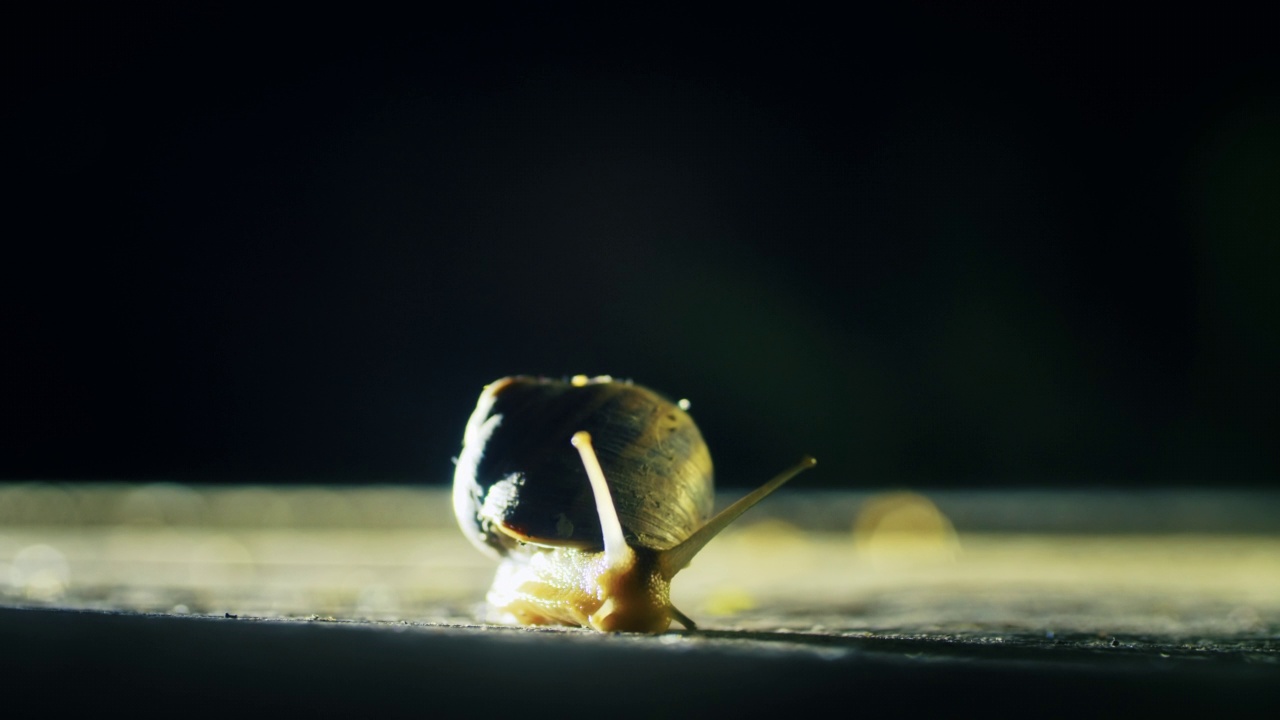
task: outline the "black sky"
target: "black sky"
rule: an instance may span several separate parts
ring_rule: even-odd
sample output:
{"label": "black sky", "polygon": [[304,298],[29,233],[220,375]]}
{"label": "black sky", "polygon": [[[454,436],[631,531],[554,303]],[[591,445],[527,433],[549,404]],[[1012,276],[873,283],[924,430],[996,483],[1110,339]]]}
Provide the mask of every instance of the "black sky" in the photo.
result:
{"label": "black sky", "polygon": [[60,9],[6,23],[6,194],[0,478],[445,482],[474,398],[485,383],[506,374],[616,374],[690,400],[727,485],[752,485],[807,451],[823,461],[810,485],[1270,485],[1280,479],[1280,322],[1280,51],[1273,18],[1222,9],[1157,13],[908,3],[830,15],[781,8],[720,12],[645,7],[622,12],[504,5],[424,16],[329,10],[271,14],[213,3]]}

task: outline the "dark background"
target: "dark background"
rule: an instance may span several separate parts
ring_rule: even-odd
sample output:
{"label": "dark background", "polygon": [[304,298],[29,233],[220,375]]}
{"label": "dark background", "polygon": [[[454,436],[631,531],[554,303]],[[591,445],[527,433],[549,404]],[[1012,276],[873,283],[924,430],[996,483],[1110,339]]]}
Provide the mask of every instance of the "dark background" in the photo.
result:
{"label": "dark background", "polygon": [[483,384],[506,374],[615,374],[691,400],[725,485],[754,485],[807,451],[823,463],[803,480],[807,487],[1121,485],[1276,486],[1280,475],[1280,282],[1280,21],[1223,9],[1137,11],[909,2],[827,16],[783,6],[715,12],[643,5],[628,11],[550,9],[529,4],[403,15],[324,10],[268,14],[210,2],[57,9],[4,21],[4,209],[0,478],[298,482],[447,482],[465,421]]}

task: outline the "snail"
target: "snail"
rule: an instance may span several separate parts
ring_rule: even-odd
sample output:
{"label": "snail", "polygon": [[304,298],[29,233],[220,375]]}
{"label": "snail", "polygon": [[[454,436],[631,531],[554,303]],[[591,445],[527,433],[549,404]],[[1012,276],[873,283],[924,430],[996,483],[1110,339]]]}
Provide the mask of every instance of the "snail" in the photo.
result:
{"label": "snail", "polygon": [[500,379],[486,386],[467,424],[455,471],[453,498],[455,514],[463,532],[475,547],[501,561],[486,600],[498,620],[515,624],[581,626],[603,631],[664,633],[674,619],[690,631],[697,625],[670,602],[670,581],[714,537],[741,514],[816,461],[809,456],[711,518],[714,496],[712,462],[702,435],[687,412],[688,402],[673,403],[650,389],[606,376],[561,380],[517,376]]}

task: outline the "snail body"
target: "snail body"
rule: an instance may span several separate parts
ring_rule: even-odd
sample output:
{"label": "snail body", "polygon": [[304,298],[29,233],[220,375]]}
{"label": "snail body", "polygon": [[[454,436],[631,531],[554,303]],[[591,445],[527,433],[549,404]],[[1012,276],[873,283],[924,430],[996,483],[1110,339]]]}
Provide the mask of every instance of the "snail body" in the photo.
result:
{"label": "snail body", "polygon": [[501,561],[487,600],[499,620],[521,624],[586,626],[605,631],[663,632],[674,619],[691,630],[696,625],[670,603],[670,581],[704,545],[740,514],[814,462],[809,457],[712,518],[714,487],[711,457],[696,425],[682,407],[643,387],[604,376],[593,378],[580,376],[568,381],[526,377],[506,377],[486,386],[467,425],[455,473],[453,492],[455,514],[465,535],[477,548]]}

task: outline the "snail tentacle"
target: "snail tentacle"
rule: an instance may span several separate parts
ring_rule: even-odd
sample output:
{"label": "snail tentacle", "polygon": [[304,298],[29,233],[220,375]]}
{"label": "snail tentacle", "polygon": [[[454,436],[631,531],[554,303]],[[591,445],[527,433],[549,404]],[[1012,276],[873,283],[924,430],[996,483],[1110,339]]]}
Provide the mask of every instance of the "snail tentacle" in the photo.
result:
{"label": "snail tentacle", "polygon": [[816,465],[816,459],[807,456],[794,466],[784,471],[720,512],[681,543],[661,553],[658,558],[660,567],[665,576],[669,579],[689,564],[694,556],[717,535],[741,515],[801,472]]}
{"label": "snail tentacle", "polygon": [[673,605],[668,605],[668,612],[671,618],[672,619],[682,624],[687,630],[697,630],[696,623]]}
{"label": "snail tentacle", "polygon": [[579,431],[572,436],[571,442],[581,456],[595,500],[603,537],[606,564],[611,568],[620,568],[634,563],[634,553],[626,543],[622,525],[619,519],[601,466],[592,444],[590,434],[585,431]]}

